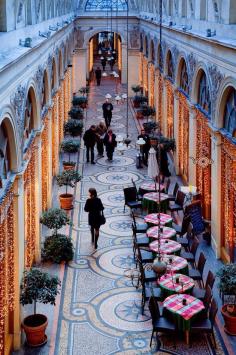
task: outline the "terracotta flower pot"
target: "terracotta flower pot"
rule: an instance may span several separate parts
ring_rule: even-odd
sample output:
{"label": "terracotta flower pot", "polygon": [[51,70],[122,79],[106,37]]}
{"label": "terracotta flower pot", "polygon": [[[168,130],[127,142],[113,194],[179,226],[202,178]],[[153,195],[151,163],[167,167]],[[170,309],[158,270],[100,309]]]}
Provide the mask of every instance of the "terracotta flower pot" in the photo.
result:
{"label": "terracotta flower pot", "polygon": [[[224,328],[225,332],[229,334],[230,335],[236,335],[236,318],[235,311],[236,307],[235,305],[227,305],[227,304],[223,306],[221,312],[225,322],[225,324]],[[227,310],[227,307],[230,306],[231,306],[232,310],[234,307],[234,314],[231,315]]]}
{"label": "terracotta flower pot", "polygon": [[22,324],[22,326],[25,332],[28,345],[35,347],[40,346],[46,343],[47,341],[47,336],[45,335],[45,331],[48,324],[48,320],[46,316],[41,314],[34,314],[36,315],[31,315],[25,318]]}
{"label": "terracotta flower pot", "polygon": [[75,170],[75,165],[73,164],[67,163],[63,163],[63,166],[64,170]]}
{"label": "terracotta flower pot", "polygon": [[59,196],[60,204],[61,208],[67,210],[69,210],[73,209],[73,195],[68,193],[66,194],[62,194]]}

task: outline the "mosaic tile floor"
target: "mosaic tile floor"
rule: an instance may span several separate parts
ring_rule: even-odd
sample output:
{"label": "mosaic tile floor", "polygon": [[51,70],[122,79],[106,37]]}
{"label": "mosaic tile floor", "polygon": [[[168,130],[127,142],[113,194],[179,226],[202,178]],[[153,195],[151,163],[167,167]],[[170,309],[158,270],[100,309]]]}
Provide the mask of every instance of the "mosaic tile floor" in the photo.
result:
{"label": "mosaic tile floor", "polygon": [[[131,116],[129,122],[129,130],[132,141],[131,146],[122,157],[115,153],[113,162],[108,162],[105,157],[97,160],[96,166],[82,162],[83,178],[77,189],[75,208],[73,214],[73,237],[76,248],[75,261],[66,267],[57,335],[54,354],[80,355],[137,354],[155,354],[155,340],[151,350],[149,344],[152,326],[147,306],[143,316],[141,312],[141,293],[132,286],[130,279],[125,276],[125,270],[134,267],[131,243],[131,220],[128,209],[123,214],[123,187],[129,185],[132,178],[138,184],[147,179],[146,170],[142,169],[137,170],[135,166],[136,149],[134,145],[137,135],[137,129]],[[104,204],[107,223],[101,227],[97,251],[94,251],[87,222],[87,214],[83,211],[89,187],[96,187],[98,193]],[[89,101],[86,126],[98,122],[101,118],[101,107],[105,93],[115,94],[115,87],[112,81],[105,79],[100,87],[92,86]],[[177,348],[173,348],[172,339],[161,337],[166,349],[174,350],[179,354],[196,354],[207,355],[224,353],[219,345],[216,352],[212,351],[206,339],[203,335],[200,339],[192,339],[190,349],[185,343],[183,339],[178,339]],[[111,126],[116,134],[124,134],[125,120],[125,105],[115,106],[115,108]],[[85,151],[80,154],[84,156]]]}

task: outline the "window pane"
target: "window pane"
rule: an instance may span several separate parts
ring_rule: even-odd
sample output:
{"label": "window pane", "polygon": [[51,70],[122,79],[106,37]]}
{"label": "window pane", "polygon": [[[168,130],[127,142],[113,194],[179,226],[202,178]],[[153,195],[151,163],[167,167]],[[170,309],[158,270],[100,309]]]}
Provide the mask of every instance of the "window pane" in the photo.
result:
{"label": "window pane", "polygon": [[88,0],[85,7],[85,11],[111,11],[111,7],[112,9],[112,11],[116,11],[118,8],[118,11],[123,11],[127,10],[127,1],[125,0]]}

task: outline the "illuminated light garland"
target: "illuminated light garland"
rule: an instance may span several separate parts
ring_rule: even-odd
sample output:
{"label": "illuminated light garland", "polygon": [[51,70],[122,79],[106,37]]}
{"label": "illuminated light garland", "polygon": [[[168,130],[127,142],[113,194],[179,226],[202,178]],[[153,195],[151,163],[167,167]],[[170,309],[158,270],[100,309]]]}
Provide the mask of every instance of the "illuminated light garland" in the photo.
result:
{"label": "illuminated light garland", "polygon": [[174,95],[172,86],[169,80],[165,80],[166,89],[167,99],[167,137],[172,138],[174,137]]}
{"label": "illuminated light garland", "polygon": [[211,219],[211,162],[211,138],[210,129],[208,125],[207,118],[198,110],[196,110],[196,120],[197,124],[196,131],[196,182],[198,191],[201,193],[203,213],[203,216],[207,219]]}
{"label": "illuminated light garland", "polygon": [[139,69],[139,82],[143,87],[143,53],[140,53]]}
{"label": "illuminated light garland", "polygon": [[[13,198],[13,186],[9,191],[5,197],[3,202],[0,206],[0,214],[1,218],[0,229],[0,353],[3,354],[4,352],[6,336],[6,322],[9,317],[9,312],[13,311],[15,306],[15,263],[14,259],[15,241],[14,227]],[[5,214],[7,209],[7,216]]]}
{"label": "illuminated light garland", "polygon": [[221,160],[221,208],[222,236],[222,245],[229,249],[230,262],[234,261],[233,258],[234,249],[236,242],[236,183],[235,185],[236,177],[236,149],[234,145],[229,142],[226,138],[222,137]]}
{"label": "illuminated light garland", "polygon": [[158,94],[158,103],[157,101],[158,106],[157,111],[158,115],[157,116],[160,126],[161,131],[163,132],[164,127],[163,116],[163,104],[162,100],[163,92],[164,81],[161,73],[159,69],[157,69],[157,76]]}
{"label": "illuminated light garland", "polygon": [[58,130],[58,103],[59,99],[58,97],[58,93],[54,96],[53,100],[52,117],[52,176],[54,176],[57,174],[59,162],[58,151],[59,153],[59,146],[58,139],[59,135]]}
{"label": "illuminated light garland", "polygon": [[59,94],[59,116],[58,114],[59,120],[59,144],[62,141],[64,133],[63,131],[64,117],[64,94],[62,88],[60,88],[58,92]]}
{"label": "illuminated light garland", "polygon": [[48,205],[48,201],[49,195],[48,197],[49,187],[49,144],[48,146],[49,138],[49,120],[48,116],[46,116],[44,122],[44,127],[41,138],[42,142],[41,154],[42,174],[42,210],[44,211],[47,209]]}
{"label": "illuminated light garland", "polygon": [[155,79],[155,69],[153,64],[150,64],[150,69],[149,67],[150,75],[150,82],[149,89],[150,87],[149,94],[149,105],[153,107],[154,105],[154,95]]}
{"label": "illuminated light garland", "polygon": [[31,267],[33,263],[35,258],[36,244],[36,196],[35,185],[36,175],[35,170],[37,165],[36,156],[36,152],[38,148],[34,142],[28,150],[31,152],[31,156],[24,174],[24,185],[25,207],[25,264],[25,268]]}
{"label": "illuminated light garland", "polygon": [[178,93],[179,97],[179,110],[178,131],[178,152],[179,168],[179,172],[182,176],[186,183],[188,181],[189,173],[189,118],[189,109],[186,97],[181,93],[180,92]]}
{"label": "illuminated light garland", "polygon": [[148,62],[146,58],[144,56],[143,58],[143,80],[144,94],[147,95],[148,91]]}

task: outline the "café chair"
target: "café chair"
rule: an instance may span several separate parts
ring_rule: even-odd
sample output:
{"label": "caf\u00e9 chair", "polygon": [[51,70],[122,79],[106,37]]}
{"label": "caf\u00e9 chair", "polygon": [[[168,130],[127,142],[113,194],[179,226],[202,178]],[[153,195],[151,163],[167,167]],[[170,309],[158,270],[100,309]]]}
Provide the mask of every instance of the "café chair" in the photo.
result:
{"label": "caf\u00e9 chair", "polygon": [[168,210],[169,209],[172,215],[173,212],[177,212],[178,213],[179,211],[183,211],[183,207],[184,203],[185,195],[182,191],[178,190],[176,196],[176,197],[173,204],[169,204]]}
{"label": "caf\u00e9 chair", "polygon": [[172,226],[176,231],[177,237],[176,239],[178,243],[180,243],[183,248],[187,250],[188,248],[189,250],[189,239],[191,235],[189,229],[191,221],[191,217],[188,215],[184,215],[183,219],[182,224],[181,226],[174,224]]}
{"label": "caf\u00e9 chair", "polygon": [[189,252],[185,251],[182,251],[180,255],[182,257],[192,264],[196,265],[195,264],[195,258],[197,250],[199,246],[199,240],[195,236],[194,239],[191,245],[190,250]]}
{"label": "caf\u00e9 chair", "polygon": [[152,322],[152,328],[153,326],[150,342],[150,347],[152,346],[152,342],[154,334],[156,333],[156,338],[157,344],[159,343],[158,334],[159,332],[164,333],[172,334],[173,336],[174,342],[175,340],[176,327],[173,322],[160,314],[159,306],[154,297],[151,297],[149,301],[149,309],[151,314]]}
{"label": "caf\u00e9 chair", "polygon": [[136,233],[144,233],[146,232],[148,228],[148,224],[144,222],[142,223],[137,223],[136,220],[135,216],[132,210],[131,211],[131,215],[133,220],[134,228]]}
{"label": "caf\u00e9 chair", "polygon": [[205,255],[202,251],[199,256],[199,258],[197,264],[197,269],[189,269],[189,277],[191,277],[194,281],[198,281],[201,286],[203,283],[203,274],[204,268],[206,261]]}
{"label": "caf\u00e9 chair", "polygon": [[168,178],[166,182],[165,189],[164,193],[165,191],[165,194],[168,194],[171,181],[170,182],[170,178]]}
{"label": "caf\u00e9 chair", "polygon": [[142,209],[142,202],[140,201],[138,201],[137,196],[136,189],[133,187],[128,187],[123,189],[124,195],[124,201],[125,199],[124,206],[124,213],[126,204],[131,210],[131,211],[134,209],[138,209],[138,208]]}
{"label": "caf\u00e9 chair", "polygon": [[[173,194],[168,194],[169,201],[175,201],[177,192],[179,189],[179,185],[176,181],[173,191]],[[168,190],[169,192],[169,189]]]}
{"label": "caf\u00e9 chair", "polygon": [[209,318],[203,319],[197,319],[191,323],[190,333],[198,333],[199,335],[203,333],[209,334],[212,336],[214,344],[215,349],[216,347],[216,342],[214,334],[214,328],[215,320],[218,309],[217,304],[215,299],[213,297],[211,304],[209,314]]}
{"label": "caf\u00e9 chair", "polygon": [[197,298],[201,300],[203,300],[205,296],[206,292],[206,289],[208,285],[211,289],[212,290],[214,285],[215,279],[215,275],[211,272],[213,271],[209,270],[208,273],[205,284],[204,288],[202,288],[194,287],[192,291],[192,295]]}
{"label": "caf\u00e9 chair", "polygon": [[[191,222],[193,226],[193,234],[197,236],[198,235],[202,233],[204,233],[206,235],[210,234],[209,229],[210,231],[210,221],[208,221],[203,218],[202,212],[201,201],[199,200],[197,200],[193,202],[185,207],[185,213],[189,214],[191,217]],[[207,237],[203,238],[206,239],[206,238]],[[209,244],[209,240],[208,241]]]}
{"label": "caf\u00e9 chair", "polygon": [[140,194],[139,193],[136,185],[134,180],[133,179],[132,177],[131,182],[132,180],[132,184],[136,191],[137,200],[140,201],[144,200],[143,199],[143,196]]}

